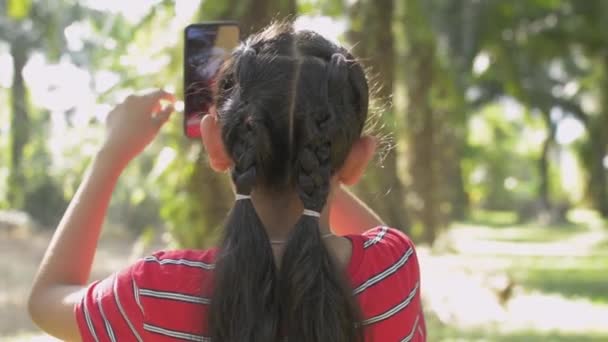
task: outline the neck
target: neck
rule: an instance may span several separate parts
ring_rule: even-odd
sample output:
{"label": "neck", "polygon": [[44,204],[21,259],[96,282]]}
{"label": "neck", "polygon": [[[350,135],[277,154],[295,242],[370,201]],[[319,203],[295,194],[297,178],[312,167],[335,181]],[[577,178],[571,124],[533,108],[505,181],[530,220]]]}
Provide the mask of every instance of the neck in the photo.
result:
{"label": "neck", "polygon": [[[291,191],[289,192],[279,192],[256,188],[251,195],[251,199],[258,215],[271,241],[284,241],[288,239],[290,233],[297,221],[301,216],[304,209],[296,193]],[[331,232],[329,226],[329,206],[326,206],[321,213],[320,222],[320,232],[322,236]]]}

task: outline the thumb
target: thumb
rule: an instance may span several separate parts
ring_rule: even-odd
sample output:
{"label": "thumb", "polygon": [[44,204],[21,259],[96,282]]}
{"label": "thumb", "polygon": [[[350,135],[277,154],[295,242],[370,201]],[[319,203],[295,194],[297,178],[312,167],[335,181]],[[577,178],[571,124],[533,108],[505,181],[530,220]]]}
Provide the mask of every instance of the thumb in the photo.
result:
{"label": "thumb", "polygon": [[168,120],[170,116],[174,111],[174,106],[171,104],[166,107],[157,113],[156,113],[154,121],[159,123],[159,126],[163,124]]}

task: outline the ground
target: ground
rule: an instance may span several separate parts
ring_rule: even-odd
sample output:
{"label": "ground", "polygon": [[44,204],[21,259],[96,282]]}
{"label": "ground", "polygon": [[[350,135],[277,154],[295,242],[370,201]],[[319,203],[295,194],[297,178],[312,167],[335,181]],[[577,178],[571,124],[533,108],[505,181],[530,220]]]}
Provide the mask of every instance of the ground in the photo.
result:
{"label": "ground", "polygon": [[[573,217],[574,224],[550,227],[531,225],[518,225],[508,220],[483,220],[454,224],[449,233],[442,237],[433,250],[422,246],[418,247],[422,272],[423,293],[430,341],[608,341],[608,231],[602,221],[591,219],[582,214]],[[49,234],[16,231],[9,233],[0,233],[0,341],[53,341],[48,337],[41,334],[30,321],[26,313],[25,300],[34,272],[48,242]],[[93,278],[99,278],[123,266],[142,252],[140,248],[133,248],[134,240],[126,235],[106,234],[101,241],[95,263]]]}

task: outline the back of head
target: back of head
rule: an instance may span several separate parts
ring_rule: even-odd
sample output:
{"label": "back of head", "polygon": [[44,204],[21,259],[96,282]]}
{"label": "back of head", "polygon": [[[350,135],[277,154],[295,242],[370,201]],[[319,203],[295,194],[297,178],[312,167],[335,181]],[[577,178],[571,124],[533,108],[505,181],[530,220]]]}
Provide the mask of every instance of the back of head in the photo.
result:
{"label": "back of head", "polygon": [[[305,209],[315,213],[324,209],[330,186],[330,177],[344,162],[354,141],[360,137],[367,117],[368,105],[368,88],[364,71],[349,52],[311,31],[295,32],[289,23],[274,25],[251,37],[237,49],[220,77],[217,104],[224,144],[234,163],[232,178],[238,194],[249,195],[254,188],[262,187],[284,191],[296,191]],[[361,339],[357,324],[359,313],[348,284],[321,240],[318,218],[313,215],[302,215],[291,232],[279,269],[275,265],[271,246],[263,226],[250,201],[237,201],[228,218],[216,268],[214,295],[210,311],[210,329],[214,341],[276,341],[286,335],[290,341],[324,341],[350,342]]]}

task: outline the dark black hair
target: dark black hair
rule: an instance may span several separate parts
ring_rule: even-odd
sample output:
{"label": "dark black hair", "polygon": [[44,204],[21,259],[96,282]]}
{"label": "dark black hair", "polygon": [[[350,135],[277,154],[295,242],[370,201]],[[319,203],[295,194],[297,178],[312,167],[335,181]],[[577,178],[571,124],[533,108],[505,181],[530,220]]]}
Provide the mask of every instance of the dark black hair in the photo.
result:
{"label": "dark black hair", "polygon": [[[368,85],[363,68],[347,50],[310,31],[295,31],[290,23],[278,23],[248,38],[233,54],[218,80],[217,105],[224,145],[235,163],[231,173],[237,193],[247,195],[256,187],[297,191],[305,209],[321,212],[326,203],[330,187],[330,177],[344,162],[355,140],[360,137],[368,114]],[[321,239],[318,217],[302,215],[291,232],[281,260],[280,268],[275,265],[270,241],[251,201],[241,200],[236,202],[228,217],[216,264],[213,296],[209,314],[210,336],[214,342],[265,342],[282,340],[286,336],[290,342],[354,342],[362,339],[359,327],[360,313],[345,275],[337,266]]]}

